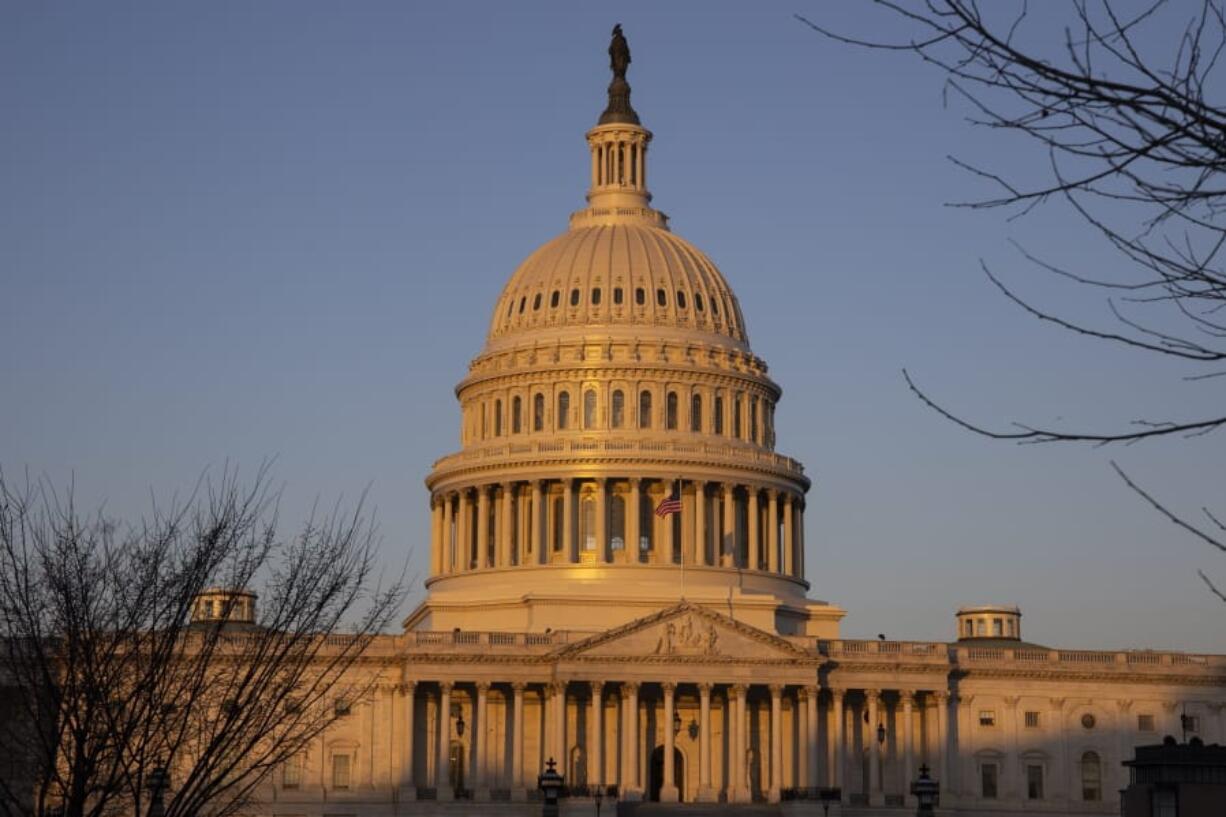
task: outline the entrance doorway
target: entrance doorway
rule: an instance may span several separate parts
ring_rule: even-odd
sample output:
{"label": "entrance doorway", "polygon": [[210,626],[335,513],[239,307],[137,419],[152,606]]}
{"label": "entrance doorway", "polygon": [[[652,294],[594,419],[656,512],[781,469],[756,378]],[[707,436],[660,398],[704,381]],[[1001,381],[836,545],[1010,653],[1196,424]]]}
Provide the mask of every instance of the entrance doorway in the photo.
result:
{"label": "entrance doorway", "polygon": [[[664,746],[657,746],[651,754],[649,770],[649,786],[648,793],[650,801],[659,801],[663,780]],[[673,778],[678,790],[678,801],[684,801],[684,758],[682,752],[674,746],[673,753]]]}

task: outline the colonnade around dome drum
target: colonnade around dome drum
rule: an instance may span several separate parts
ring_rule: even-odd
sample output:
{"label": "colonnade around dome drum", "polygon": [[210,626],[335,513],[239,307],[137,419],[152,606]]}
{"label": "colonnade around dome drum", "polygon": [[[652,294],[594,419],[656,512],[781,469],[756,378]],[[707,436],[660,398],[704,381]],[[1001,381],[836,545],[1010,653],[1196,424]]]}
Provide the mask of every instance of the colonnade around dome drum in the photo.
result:
{"label": "colonnade around dome drum", "polygon": [[[599,477],[584,479],[540,479],[481,484],[435,494],[432,505],[431,575],[453,575],[486,569],[549,564],[637,564],[710,566],[760,571],[804,579],[804,494],[748,483],[620,477]],[[654,513],[660,502],[676,489],[680,488],[681,512],[662,517]]]}

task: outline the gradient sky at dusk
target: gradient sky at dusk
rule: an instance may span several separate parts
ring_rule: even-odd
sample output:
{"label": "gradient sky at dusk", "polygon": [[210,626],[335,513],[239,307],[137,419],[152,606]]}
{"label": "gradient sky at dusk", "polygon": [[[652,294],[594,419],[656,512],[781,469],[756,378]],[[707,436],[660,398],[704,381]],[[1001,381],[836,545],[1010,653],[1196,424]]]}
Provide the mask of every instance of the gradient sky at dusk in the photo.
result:
{"label": "gradient sky at dusk", "polygon": [[230,461],[248,473],[274,455],[287,527],[316,499],[354,498],[369,484],[389,563],[426,574],[430,536],[424,478],[434,459],[457,448],[459,415],[452,389],[480,347],[497,293],[520,261],[582,206],[589,162],[583,135],[603,107],[609,28],[620,20],[631,44],[633,103],[654,135],[649,185],[675,230],[711,255],[738,294],[754,347],[785,391],[778,415],[778,449],[804,462],[814,482],[806,524],[811,594],[846,607],[845,636],[948,640],[958,604],[1019,603],[1027,639],[1059,646],[1172,648],[1223,652],[1223,610],[1194,575],[1199,566],[1226,582],[1226,559],[1161,519],[1109,471],[1112,458],[1181,512],[1226,505],[1221,434],[1113,449],[1018,446],[972,437],[927,409],[906,391],[901,368],[953,408],[987,424],[1125,425],[1134,418],[1188,419],[1222,404],[1223,382],[1185,383],[1190,368],[1074,337],[1029,318],[992,288],[978,267],[981,258],[1028,297],[1053,309],[1107,323],[1111,316],[1094,296],[1039,274],[1009,245],[1011,239],[1064,264],[1108,275],[1121,261],[1057,203],[1018,220],[943,205],[992,192],[945,160],[950,152],[1026,178],[1043,172],[1044,158],[1025,142],[969,128],[964,106],[942,100],[943,76],[906,56],[864,52],[826,41],[791,18],[796,11],[857,33],[890,32],[891,21],[860,3],[351,3],[281,2],[4,4],[0,10],[0,463],[9,477],[75,478],[78,500],[130,518]]}

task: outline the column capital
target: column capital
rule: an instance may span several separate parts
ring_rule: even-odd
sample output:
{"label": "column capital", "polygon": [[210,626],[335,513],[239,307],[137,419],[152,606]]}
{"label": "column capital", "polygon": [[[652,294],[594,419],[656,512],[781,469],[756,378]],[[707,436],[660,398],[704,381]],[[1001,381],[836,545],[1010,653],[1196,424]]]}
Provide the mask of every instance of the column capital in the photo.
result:
{"label": "column capital", "polygon": [[512,690],[516,693],[522,693],[526,688],[528,684],[524,681],[518,680],[510,683]]}
{"label": "column capital", "polygon": [[734,491],[738,484],[739,483],[725,481],[720,483],[722,489],[725,494],[730,494]]}
{"label": "column capital", "polygon": [[639,686],[638,682],[621,682],[619,693],[622,699],[628,699],[632,693],[637,693]]}
{"label": "column capital", "polygon": [[900,702],[902,703],[905,711],[910,711],[916,699],[917,693],[915,689],[904,689],[899,691]]}
{"label": "column capital", "polygon": [[696,685],[701,694],[709,695],[712,690],[714,685],[710,682],[704,682],[698,682]]}
{"label": "column capital", "polygon": [[841,698],[848,692],[844,686],[827,685],[827,688],[831,694],[833,696]]}
{"label": "column capital", "polygon": [[556,680],[547,682],[546,687],[551,694],[565,693],[567,686],[567,682]]}
{"label": "column capital", "polygon": [[474,683],[476,690],[480,693],[488,693],[491,685],[489,681],[481,680]]}
{"label": "column capital", "polygon": [[665,682],[661,682],[661,687],[663,691],[670,695],[671,695],[675,692],[677,684],[674,682],[667,681]]}
{"label": "column capital", "polygon": [[509,494],[513,489],[516,483],[513,479],[509,481],[505,481],[501,483],[502,489]]}
{"label": "column capital", "polygon": [[729,685],[730,690],[734,692],[737,697],[744,698],[748,691],[749,685],[742,683],[737,683]]}
{"label": "column capital", "polygon": [[605,681],[591,681],[590,684],[591,691],[593,695],[600,695],[603,691]]}
{"label": "column capital", "polygon": [[1127,714],[1131,709],[1134,702],[1130,699],[1120,699],[1116,702],[1120,713]]}
{"label": "column capital", "polygon": [[939,704],[946,704],[949,702],[951,695],[949,691],[945,690],[936,690],[929,693],[937,702]]}
{"label": "column capital", "polygon": [[439,686],[441,691],[449,694],[453,690],[455,685],[453,681],[439,681]]}
{"label": "column capital", "polygon": [[769,685],[769,689],[771,693],[774,697],[781,695],[784,690],[785,685],[776,683]]}
{"label": "column capital", "polygon": [[414,680],[409,680],[396,685],[397,691],[403,696],[412,696],[414,693],[418,682]]}

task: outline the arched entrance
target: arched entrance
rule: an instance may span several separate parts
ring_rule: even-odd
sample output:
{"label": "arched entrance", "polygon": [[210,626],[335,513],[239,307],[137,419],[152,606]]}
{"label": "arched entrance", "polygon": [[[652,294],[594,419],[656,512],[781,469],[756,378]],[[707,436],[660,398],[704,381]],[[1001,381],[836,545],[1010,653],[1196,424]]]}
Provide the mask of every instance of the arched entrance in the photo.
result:
{"label": "arched entrance", "polygon": [[[651,801],[659,801],[663,780],[664,746],[657,746],[653,751],[650,759],[648,796]],[[678,790],[678,801],[684,801],[684,757],[681,751],[674,746],[673,753],[673,778]]]}

